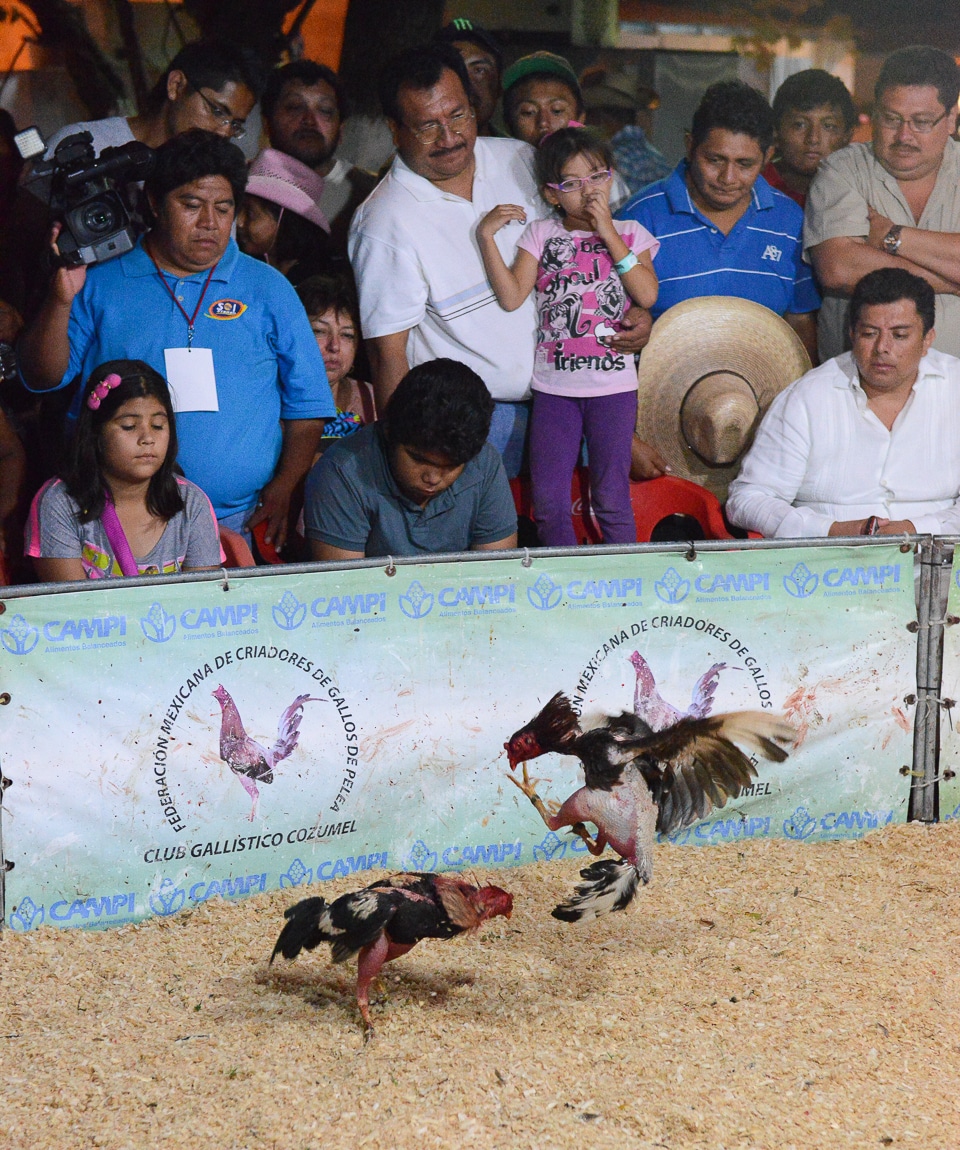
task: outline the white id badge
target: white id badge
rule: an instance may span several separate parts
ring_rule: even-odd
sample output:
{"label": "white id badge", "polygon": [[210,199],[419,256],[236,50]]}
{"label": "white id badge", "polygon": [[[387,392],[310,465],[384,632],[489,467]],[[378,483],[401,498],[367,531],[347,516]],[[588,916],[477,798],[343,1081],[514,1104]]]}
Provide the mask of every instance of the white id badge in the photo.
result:
{"label": "white id badge", "polygon": [[219,411],[218,396],[211,349],[194,347],[190,348],[169,348],[164,350],[166,374],[175,412],[206,411]]}

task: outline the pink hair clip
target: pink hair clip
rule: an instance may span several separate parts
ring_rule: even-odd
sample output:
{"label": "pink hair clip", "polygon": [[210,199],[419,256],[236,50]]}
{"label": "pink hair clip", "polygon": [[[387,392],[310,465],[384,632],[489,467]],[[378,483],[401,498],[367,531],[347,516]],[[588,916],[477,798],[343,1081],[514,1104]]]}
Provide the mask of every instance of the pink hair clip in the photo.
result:
{"label": "pink hair clip", "polygon": [[121,385],[122,379],[118,373],[111,373],[92,390],[87,400],[87,406],[92,410],[97,410],[110,391]]}

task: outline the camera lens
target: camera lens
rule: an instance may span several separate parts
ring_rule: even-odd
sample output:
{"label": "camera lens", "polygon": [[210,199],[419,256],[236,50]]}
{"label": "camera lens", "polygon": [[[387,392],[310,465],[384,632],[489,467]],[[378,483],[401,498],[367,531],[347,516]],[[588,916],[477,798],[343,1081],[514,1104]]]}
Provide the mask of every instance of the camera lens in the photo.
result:
{"label": "camera lens", "polygon": [[78,220],[91,235],[102,235],[110,232],[118,228],[119,223],[114,205],[106,200],[94,200],[83,206]]}

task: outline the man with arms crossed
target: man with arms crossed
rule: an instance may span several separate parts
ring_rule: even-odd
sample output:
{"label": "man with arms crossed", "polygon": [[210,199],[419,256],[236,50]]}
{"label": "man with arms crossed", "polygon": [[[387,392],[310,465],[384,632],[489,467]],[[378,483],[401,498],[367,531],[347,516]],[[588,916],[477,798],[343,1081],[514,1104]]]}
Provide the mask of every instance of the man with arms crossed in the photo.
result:
{"label": "man with arms crossed", "polygon": [[876,85],[872,144],[853,144],[824,159],[811,186],[806,206],[804,248],[824,292],[818,331],[821,360],[838,355],[845,347],[847,303],[855,284],[868,272],[885,267],[900,267],[924,278],[936,292],[936,349],[960,356],[960,195],[960,145],[952,139],[960,79],[953,57],[931,47],[909,47],[893,54],[884,63]]}

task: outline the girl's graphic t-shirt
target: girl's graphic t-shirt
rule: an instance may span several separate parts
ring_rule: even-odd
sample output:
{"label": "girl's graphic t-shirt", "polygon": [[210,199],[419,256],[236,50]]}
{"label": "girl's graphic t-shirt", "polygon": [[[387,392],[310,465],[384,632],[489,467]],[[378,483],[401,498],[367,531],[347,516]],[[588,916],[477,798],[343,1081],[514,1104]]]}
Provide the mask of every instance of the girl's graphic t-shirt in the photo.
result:
{"label": "girl's graphic t-shirt", "polygon": [[[560,218],[554,217],[529,223],[517,244],[537,259],[536,304],[539,323],[532,389],[559,395],[575,397],[612,394],[637,389],[637,372],[633,355],[624,354],[600,342],[600,337],[609,337],[620,331],[620,322],[631,304],[607,247],[596,234],[584,231],[566,231]],[[638,256],[648,250],[653,258],[659,249],[659,241],[634,220],[614,221],[614,226],[630,250]]]}
{"label": "girl's graphic t-shirt", "polygon": [[[54,479],[43,486],[34,498],[26,528],[25,554],[30,557],[51,558],[80,558],[87,577],[92,579],[122,577],[122,573],[100,519],[79,523],[79,506],[68,492],[62,480]],[[185,507],[168,521],[162,535],[149,554],[136,561],[140,575],[173,574],[185,568],[216,567],[224,561],[219,542],[218,526],[210,501],[201,489],[179,476],[177,481]]]}

